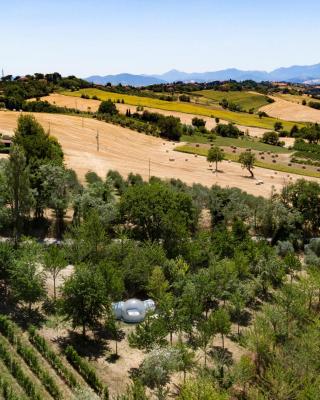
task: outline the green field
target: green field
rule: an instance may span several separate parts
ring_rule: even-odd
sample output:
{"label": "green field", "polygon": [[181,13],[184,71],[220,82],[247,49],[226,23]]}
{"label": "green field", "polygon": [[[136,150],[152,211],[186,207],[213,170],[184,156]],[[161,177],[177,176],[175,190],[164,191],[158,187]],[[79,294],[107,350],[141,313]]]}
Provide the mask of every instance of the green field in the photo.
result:
{"label": "green field", "polygon": [[250,148],[254,150],[267,152],[269,151],[273,153],[288,153],[292,152],[289,149],[278,146],[274,146],[260,142],[261,141],[245,138],[247,137],[241,138],[230,138],[218,136],[211,142],[207,138],[203,136],[191,136],[183,135],[180,140],[183,142],[196,143],[204,144],[209,143],[213,143],[214,145],[227,147],[230,146],[234,146],[242,148]]}
{"label": "green field", "polygon": [[[82,89],[73,92],[67,91],[61,94],[79,97],[83,94],[85,94],[91,97],[96,96],[101,100],[111,99],[112,101],[123,100],[126,104],[138,106],[138,105],[146,107],[179,112],[190,114],[201,115],[211,117],[216,117],[240,125],[269,129],[273,129],[275,121],[281,121],[283,124],[285,130],[290,130],[295,123],[286,121],[282,121],[274,118],[269,117],[265,117],[261,119],[256,115],[246,113],[234,112],[223,110],[210,109],[206,107],[197,105],[178,102],[169,102],[151,98],[128,95],[104,91],[98,89],[91,88],[87,89]],[[302,127],[304,124],[295,124]]]}
{"label": "green field", "polygon": [[241,91],[230,91],[226,92],[213,90],[204,90],[202,91],[198,91],[194,93],[207,99],[210,99],[214,104],[218,104],[221,100],[225,99],[229,102],[235,103],[236,105],[240,106],[243,110],[248,111],[252,109],[256,111],[263,106],[269,104],[266,96],[258,94]]}
{"label": "green field", "polygon": [[[281,164],[276,164],[268,163],[256,160],[255,166],[263,168],[277,171],[287,173],[295,174],[305,176],[320,178],[320,173],[315,171],[305,170],[297,168],[291,167]],[[195,154],[206,157],[208,153],[208,149],[204,148],[198,148],[193,146],[187,145],[183,145],[178,147],[173,150],[180,152],[191,154]],[[238,156],[231,153],[225,153],[226,159],[231,161],[238,162]]]}

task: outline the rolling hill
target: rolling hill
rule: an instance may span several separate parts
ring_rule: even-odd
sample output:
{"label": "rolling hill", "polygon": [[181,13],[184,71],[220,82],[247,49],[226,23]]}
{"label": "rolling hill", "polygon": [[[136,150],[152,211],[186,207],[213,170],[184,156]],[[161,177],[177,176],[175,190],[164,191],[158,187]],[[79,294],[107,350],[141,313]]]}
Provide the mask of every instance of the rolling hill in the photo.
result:
{"label": "rolling hill", "polygon": [[320,79],[320,63],[309,66],[294,66],[276,69],[270,72],[262,71],[248,70],[248,71],[232,68],[217,71],[205,72],[195,72],[189,73],[173,69],[163,74],[157,75],[136,75],[128,73],[124,73],[116,75],[112,75],[102,76],[96,75],[85,78],[88,81],[98,84],[105,84],[109,82],[113,84],[120,84],[138,86],[144,86],[161,83],[170,83],[176,81],[181,81],[188,82],[192,81],[199,82],[206,82],[220,80],[228,80],[230,79],[240,81],[246,80],[263,81],[283,81],[300,83],[316,81]]}

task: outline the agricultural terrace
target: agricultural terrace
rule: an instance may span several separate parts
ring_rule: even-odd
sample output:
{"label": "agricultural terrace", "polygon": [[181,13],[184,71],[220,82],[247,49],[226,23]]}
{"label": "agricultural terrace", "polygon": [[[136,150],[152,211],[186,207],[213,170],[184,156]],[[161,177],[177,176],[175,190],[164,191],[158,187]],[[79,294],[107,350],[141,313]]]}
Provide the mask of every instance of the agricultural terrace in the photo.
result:
{"label": "agricultural terrace", "polygon": [[[81,95],[85,95],[91,98],[94,96],[101,100],[123,101],[127,104],[138,106],[148,107],[191,114],[206,116],[217,118],[244,126],[249,126],[268,129],[272,130],[277,119],[267,117],[259,118],[259,115],[237,112],[232,112],[227,110],[210,108],[193,104],[189,104],[180,102],[169,102],[156,99],[109,92],[98,89],[88,88],[90,89],[81,89],[78,91],[70,92],[72,91],[63,92],[63,94],[72,96],[81,97]],[[294,123],[287,121],[281,121],[285,130],[290,130],[294,124]]]}
{"label": "agricultural terrace", "polygon": [[199,96],[200,100],[205,99],[209,99],[208,105],[218,105],[225,98],[229,103],[231,102],[241,107],[242,110],[248,111],[250,110],[257,111],[263,106],[268,105],[268,97],[257,93],[252,92],[238,91],[228,91],[206,90],[191,93]]}

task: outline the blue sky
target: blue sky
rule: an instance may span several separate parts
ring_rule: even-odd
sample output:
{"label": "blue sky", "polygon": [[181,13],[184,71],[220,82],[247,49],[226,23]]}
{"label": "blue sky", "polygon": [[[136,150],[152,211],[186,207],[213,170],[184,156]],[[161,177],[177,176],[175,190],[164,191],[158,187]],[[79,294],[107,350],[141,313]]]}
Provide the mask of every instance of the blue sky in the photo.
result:
{"label": "blue sky", "polygon": [[0,68],[4,68],[5,73],[18,74],[59,71],[65,75],[74,74],[84,77],[93,74],[110,74],[123,72],[140,73],[161,73],[173,68],[189,72],[209,71],[233,67],[244,69],[270,70],[282,66],[315,64],[320,62],[320,0],[265,0],[93,0],[0,0],[1,29],[0,52]]}

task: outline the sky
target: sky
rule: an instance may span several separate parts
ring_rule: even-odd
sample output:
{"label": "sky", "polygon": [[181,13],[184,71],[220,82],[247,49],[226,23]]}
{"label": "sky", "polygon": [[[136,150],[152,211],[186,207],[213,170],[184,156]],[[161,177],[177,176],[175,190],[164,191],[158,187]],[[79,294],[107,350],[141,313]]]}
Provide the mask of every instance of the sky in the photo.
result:
{"label": "sky", "polygon": [[271,70],[279,67],[295,65],[308,65],[320,63],[320,0],[312,0],[154,0],[0,0],[1,31],[0,50],[0,69],[4,69],[4,74],[21,75],[37,72],[46,73],[56,71],[66,75],[88,76],[114,74],[125,72],[140,74],[158,74],[174,69],[190,72],[213,71],[233,67],[246,70]]}

